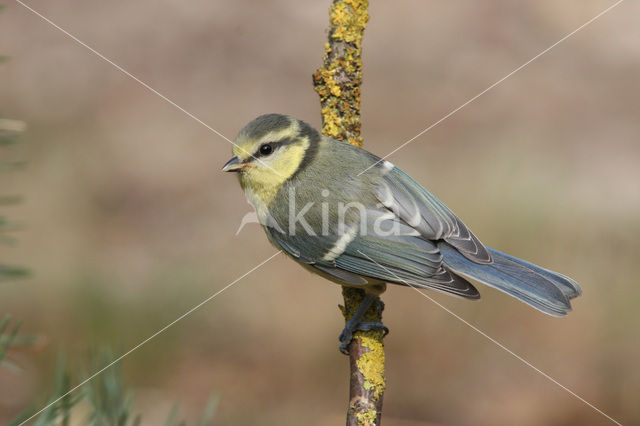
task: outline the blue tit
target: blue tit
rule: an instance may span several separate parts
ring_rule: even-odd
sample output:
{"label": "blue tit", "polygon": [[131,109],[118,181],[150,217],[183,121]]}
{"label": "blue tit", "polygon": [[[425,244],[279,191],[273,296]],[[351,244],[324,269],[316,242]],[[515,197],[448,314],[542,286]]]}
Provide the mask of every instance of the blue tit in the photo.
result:
{"label": "blue tit", "polygon": [[232,157],[221,170],[237,173],[241,187],[255,210],[269,240],[305,268],[339,284],[364,289],[366,297],[341,334],[341,350],[345,352],[354,331],[383,325],[360,322],[363,315],[390,283],[438,291],[470,299],[480,299],[480,294],[469,279],[495,288],[545,313],[555,316],[565,316],[571,309],[570,300],[581,294],[580,286],[572,279],[485,246],[452,211],[433,195],[400,169],[363,149],[325,136],[303,121],[281,114],[269,114],[258,117],[243,128],[236,138]]}

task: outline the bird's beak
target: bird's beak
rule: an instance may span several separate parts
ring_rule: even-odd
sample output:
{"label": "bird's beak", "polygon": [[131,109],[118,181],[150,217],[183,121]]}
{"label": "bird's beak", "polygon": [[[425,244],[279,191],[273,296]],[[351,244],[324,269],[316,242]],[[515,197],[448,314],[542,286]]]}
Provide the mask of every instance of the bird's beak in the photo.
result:
{"label": "bird's beak", "polygon": [[242,163],[237,156],[233,156],[222,168],[222,171],[229,172],[237,172],[242,170],[245,166],[246,165]]}

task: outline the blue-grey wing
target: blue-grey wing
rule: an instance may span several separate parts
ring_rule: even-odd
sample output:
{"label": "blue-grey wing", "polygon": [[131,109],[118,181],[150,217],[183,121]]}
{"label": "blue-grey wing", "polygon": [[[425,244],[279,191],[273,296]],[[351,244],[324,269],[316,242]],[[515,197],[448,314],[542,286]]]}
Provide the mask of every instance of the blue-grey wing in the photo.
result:
{"label": "blue-grey wing", "polygon": [[333,249],[341,238],[336,235],[310,235],[302,233],[297,235],[286,234],[283,232],[272,227],[264,227],[270,241],[275,245],[280,247],[289,255],[296,260],[327,275],[332,278],[345,284],[356,286],[365,286],[370,283],[367,279],[347,270],[336,267],[335,262],[331,255]]}
{"label": "blue-grey wing", "polygon": [[450,272],[443,264],[443,258],[436,244],[423,236],[387,209],[367,209],[361,221],[350,225],[341,235],[309,235],[305,234],[289,235],[267,228],[270,239],[299,261],[350,285],[366,285],[372,280],[431,289],[473,299],[479,298],[479,293],[468,281]]}
{"label": "blue-grey wing", "polygon": [[459,218],[438,199],[401,170],[385,161],[379,169],[382,177],[374,186],[375,195],[381,203],[409,225],[415,229],[424,237],[430,240],[444,240],[457,249],[467,258],[477,263],[487,264],[492,262],[491,254],[487,249]]}
{"label": "blue-grey wing", "polygon": [[391,212],[371,209],[367,211],[367,232],[359,232],[352,242],[346,246],[344,252],[334,260],[336,267],[365,276],[391,283],[422,288],[427,288],[468,298],[476,299],[480,297],[479,292],[466,280],[450,272],[443,264],[443,256],[435,243],[425,238]]}

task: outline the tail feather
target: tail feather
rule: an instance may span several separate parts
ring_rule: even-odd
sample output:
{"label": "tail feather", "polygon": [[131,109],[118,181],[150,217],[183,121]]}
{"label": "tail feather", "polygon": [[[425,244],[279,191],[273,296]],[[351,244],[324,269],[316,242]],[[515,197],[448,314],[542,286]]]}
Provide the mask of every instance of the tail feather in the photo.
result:
{"label": "tail feather", "polygon": [[579,285],[573,280],[563,275],[550,271],[528,262],[502,253],[489,248],[494,261],[490,264],[479,264],[471,261],[446,242],[440,242],[438,245],[444,258],[444,264],[455,273],[473,279],[502,291],[548,314],[555,316],[565,316],[571,309],[570,299],[582,294]]}
{"label": "tail feather", "polygon": [[582,294],[581,288],[576,281],[564,275],[548,270],[526,261],[492,249],[488,249],[496,259],[499,257],[517,263],[522,266],[530,269],[536,273],[543,276],[557,285],[557,286],[568,299],[572,299]]}

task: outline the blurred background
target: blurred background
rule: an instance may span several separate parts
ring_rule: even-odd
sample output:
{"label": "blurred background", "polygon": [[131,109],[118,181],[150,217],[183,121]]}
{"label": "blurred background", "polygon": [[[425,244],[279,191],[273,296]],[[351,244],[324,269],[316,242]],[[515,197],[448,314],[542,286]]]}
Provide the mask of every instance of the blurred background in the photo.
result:
{"label": "blurred background", "polygon": [[[0,247],[3,261],[31,268],[30,279],[0,283],[0,312],[24,320],[20,333],[42,336],[42,345],[10,353],[20,372],[0,369],[0,424],[49,396],[57,357],[62,351],[73,370],[86,370],[87,349],[108,346],[119,355],[275,253],[257,224],[248,225],[236,236],[242,216],[251,210],[234,177],[219,170],[230,155],[230,144],[16,3],[8,1],[0,19],[0,53],[10,58],[0,66],[0,116],[27,122],[20,143],[1,152],[5,157],[29,162],[24,170],[0,175],[0,192],[22,194],[24,202],[3,212],[24,224],[17,248]],[[480,287],[484,299],[474,303],[437,294],[430,295],[623,424],[640,423],[640,360],[637,263],[640,250],[640,25],[640,3],[625,2],[389,158],[428,188],[462,218],[487,245],[574,277],[585,293],[573,303],[574,311],[565,319],[550,318],[492,289]],[[185,419],[193,424],[211,394],[220,397],[214,425],[342,425],[348,398],[348,360],[336,350],[342,325],[340,288],[311,275],[281,254],[124,359],[121,366],[125,383],[135,392],[134,411],[143,413],[143,424],[159,424],[176,401]],[[29,5],[231,139],[250,119],[267,112],[288,113],[320,127],[319,101],[311,86],[311,73],[321,64],[330,1],[158,1],[30,0]],[[611,5],[613,1],[489,1],[479,2],[372,1],[364,43],[363,132],[366,149],[383,156]],[[384,294],[388,385],[384,403],[384,425],[461,424],[609,424],[608,420],[412,290],[393,286]]]}

